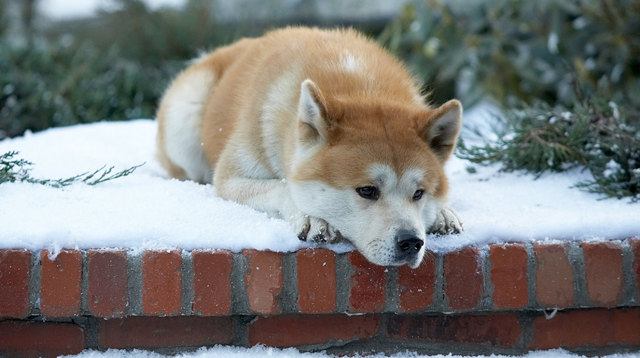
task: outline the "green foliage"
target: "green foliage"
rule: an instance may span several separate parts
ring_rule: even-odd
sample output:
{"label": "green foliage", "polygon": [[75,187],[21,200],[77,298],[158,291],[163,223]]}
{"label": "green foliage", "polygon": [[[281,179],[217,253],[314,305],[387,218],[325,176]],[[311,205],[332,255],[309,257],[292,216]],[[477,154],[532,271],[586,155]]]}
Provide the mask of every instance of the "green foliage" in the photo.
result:
{"label": "green foliage", "polygon": [[153,118],[156,104],[171,77],[178,71],[177,66],[147,67],[138,62],[120,58],[117,48],[113,47],[106,51],[100,51],[88,42],[77,45],[73,45],[68,37],[54,43],[40,43],[32,47],[16,47],[6,44],[0,44],[0,127],[8,137],[22,134],[26,129],[37,131],[51,127],[93,122],[107,119],[112,120],[123,120],[135,118]]}
{"label": "green foliage", "polygon": [[196,57],[200,51],[207,50],[230,43],[242,36],[242,30],[235,27],[217,25],[212,17],[212,2],[197,0],[188,0],[183,8],[170,8],[166,7],[152,10],[141,0],[116,0],[114,10],[101,10],[96,18],[60,23],[47,34],[49,38],[54,39],[64,35],[71,35],[80,42],[89,41],[100,49],[107,49],[113,46],[117,47],[119,56],[142,63],[147,66],[161,67],[168,61],[182,61]]}
{"label": "green foliage", "polygon": [[5,8],[6,6],[6,1],[8,0],[0,0],[0,38],[2,37],[8,26],[8,21]]}
{"label": "green foliage", "polygon": [[71,21],[56,24],[31,45],[21,47],[0,41],[0,138],[20,135],[28,129],[34,132],[53,127],[108,120],[122,120],[154,117],[157,104],[169,81],[185,66],[184,61],[197,56],[198,52],[232,41],[240,35],[237,31],[218,27],[210,18],[207,2],[196,0],[189,1],[184,9],[166,8],[151,11],[141,0],[118,0],[119,7],[111,11],[101,11],[97,18]]}
{"label": "green foliage", "polygon": [[589,141],[585,147],[585,155],[587,159],[587,165],[594,177],[594,180],[575,185],[590,192],[604,194],[610,197],[622,198],[628,197],[637,202],[640,198],[640,111],[636,109],[619,108],[614,102],[606,103],[599,103],[599,108],[594,105],[591,130]]}
{"label": "green foliage", "polygon": [[529,1],[511,0],[455,1],[427,0],[425,4],[406,7],[401,15],[391,23],[379,38],[380,42],[402,57],[433,93],[435,102],[440,103],[456,96],[468,106],[487,94],[508,105],[514,105],[523,100],[530,103],[538,99],[553,104],[571,105],[576,99],[571,88],[574,71],[587,93],[606,93],[614,102],[640,104],[640,2],[632,0],[559,0]]}
{"label": "green foliage", "polygon": [[504,163],[503,170],[510,171],[522,169],[539,175],[546,171],[560,172],[579,165],[584,165],[587,161],[580,149],[586,145],[589,122],[589,114],[587,110],[581,107],[574,114],[563,107],[552,108],[544,102],[538,102],[524,109],[509,111],[507,116],[509,133],[502,133],[498,141],[494,143],[488,143],[483,147],[475,147],[467,148],[462,142],[459,149],[459,156],[475,163],[484,164],[500,161]]}
{"label": "green foliage", "polygon": [[23,159],[18,160],[12,158],[19,152],[11,151],[0,155],[0,184],[8,182],[22,181],[22,178],[26,178],[28,176],[25,167],[33,164]]}
{"label": "green foliage", "polygon": [[458,149],[458,156],[480,164],[502,162],[504,171],[524,170],[539,175],[548,171],[560,172],[579,166],[583,166],[589,169],[594,177],[593,181],[579,183],[575,186],[591,192],[618,198],[629,197],[634,201],[640,199],[640,122],[640,112],[634,109],[622,108],[612,101],[606,101],[597,97],[577,103],[569,109],[560,105],[551,107],[544,102],[537,102],[533,105],[509,111],[507,115],[508,122],[506,127],[509,132],[501,133],[500,139],[494,143],[489,143],[482,147],[466,147],[463,142]]}
{"label": "green foliage", "polygon": [[79,182],[89,185],[95,185],[126,176],[132,173],[145,163],[124,170],[113,174],[111,174],[114,168],[113,166],[105,170],[105,166],[91,173],[87,172],[65,179],[37,179],[30,176],[30,167],[34,164],[23,159],[13,159],[19,152],[11,151],[0,155],[0,185],[7,182],[23,182],[46,185],[56,188],[68,186],[74,183]]}

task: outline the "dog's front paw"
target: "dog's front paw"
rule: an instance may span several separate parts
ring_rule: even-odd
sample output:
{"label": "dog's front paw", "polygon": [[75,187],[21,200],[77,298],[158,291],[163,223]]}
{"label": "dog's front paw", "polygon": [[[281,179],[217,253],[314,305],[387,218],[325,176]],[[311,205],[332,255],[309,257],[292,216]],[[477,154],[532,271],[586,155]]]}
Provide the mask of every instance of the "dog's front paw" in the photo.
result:
{"label": "dog's front paw", "polygon": [[428,231],[429,234],[440,234],[444,235],[451,234],[457,234],[463,232],[463,225],[457,213],[452,209],[446,206],[441,209],[441,210],[437,215],[435,221],[431,227]]}
{"label": "dog's front paw", "polygon": [[336,243],[341,241],[342,237],[339,231],[335,229],[332,225],[328,224],[325,220],[307,215],[301,215],[294,219],[293,219],[291,223],[295,232],[298,234],[298,238],[303,241],[312,241],[320,243]]}

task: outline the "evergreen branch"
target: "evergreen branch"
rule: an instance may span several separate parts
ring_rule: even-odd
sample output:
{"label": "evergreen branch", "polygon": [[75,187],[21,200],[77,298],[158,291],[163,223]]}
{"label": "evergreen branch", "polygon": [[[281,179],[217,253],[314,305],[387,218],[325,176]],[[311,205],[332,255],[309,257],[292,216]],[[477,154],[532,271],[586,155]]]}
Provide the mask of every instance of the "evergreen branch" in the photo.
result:
{"label": "evergreen branch", "polygon": [[12,158],[20,152],[14,151],[10,151],[0,156],[0,184],[7,182],[21,181],[28,176],[28,171],[24,168],[33,164],[23,159],[15,160]]}
{"label": "evergreen branch", "polygon": [[104,167],[101,168],[83,180],[86,184],[91,185],[95,185],[122,177],[130,175],[132,173],[138,168],[145,164],[147,162],[134,166],[109,176],[114,168],[113,166],[103,172],[99,178],[92,181],[89,180],[98,172],[101,171]]}
{"label": "evergreen branch", "polygon": [[478,147],[468,148],[462,143],[458,146],[457,156],[479,164],[502,162],[502,171],[524,170],[539,176],[548,171],[563,171],[578,166],[583,166],[591,171],[594,180],[577,183],[574,187],[593,193],[603,194],[607,197],[630,198],[632,202],[640,201],[640,110],[620,107],[612,102],[604,100],[605,96],[590,96],[568,108],[560,107],[551,108],[546,103],[538,103],[507,112],[507,124],[511,131],[512,136],[502,136],[496,143]]}
{"label": "evergreen branch", "polygon": [[79,182],[89,185],[95,185],[126,176],[130,175],[138,168],[146,163],[143,163],[113,174],[111,174],[114,168],[113,166],[104,171],[105,166],[91,173],[87,172],[63,179],[39,179],[31,177],[30,174],[32,163],[23,159],[12,159],[20,152],[11,151],[0,155],[0,184],[8,182],[24,182],[36,184],[47,185],[56,188],[60,188],[68,186],[74,183]]}

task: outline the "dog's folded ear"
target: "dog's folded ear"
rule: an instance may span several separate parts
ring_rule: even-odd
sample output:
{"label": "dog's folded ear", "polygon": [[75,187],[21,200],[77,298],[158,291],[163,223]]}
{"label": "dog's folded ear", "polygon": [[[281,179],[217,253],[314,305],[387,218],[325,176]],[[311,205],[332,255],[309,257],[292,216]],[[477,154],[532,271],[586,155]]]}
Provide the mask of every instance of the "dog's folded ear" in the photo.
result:
{"label": "dog's folded ear", "polygon": [[299,139],[303,141],[310,141],[314,142],[320,140],[327,140],[328,130],[326,104],[325,100],[316,84],[308,78],[301,84],[301,90],[298,110],[299,126]]}
{"label": "dog's folded ear", "polygon": [[456,100],[450,100],[438,108],[430,111],[426,116],[421,117],[418,121],[418,129],[421,136],[429,145],[441,163],[446,162],[454,151],[461,128],[462,124],[462,106],[460,102]]}

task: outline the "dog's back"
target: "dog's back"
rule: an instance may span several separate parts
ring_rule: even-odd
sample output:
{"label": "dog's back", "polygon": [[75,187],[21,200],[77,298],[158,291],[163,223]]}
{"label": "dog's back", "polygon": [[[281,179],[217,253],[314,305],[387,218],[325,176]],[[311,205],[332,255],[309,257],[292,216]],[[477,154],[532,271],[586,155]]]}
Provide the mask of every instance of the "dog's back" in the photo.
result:
{"label": "dog's back", "polygon": [[201,57],[176,78],[162,99],[158,113],[159,128],[157,157],[172,177],[211,183],[211,174],[232,133],[236,133],[245,151],[251,147],[251,155],[269,165],[268,172],[284,177],[281,154],[286,154],[286,148],[274,148],[275,143],[292,131],[295,121],[300,85],[306,78],[311,78],[327,97],[350,99],[366,102],[383,100],[391,102],[414,102],[419,106],[425,106],[413,79],[409,76],[401,63],[360,34],[352,30],[324,31],[306,28],[289,28],[272,32],[259,39],[245,39]]}

